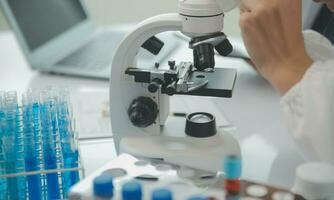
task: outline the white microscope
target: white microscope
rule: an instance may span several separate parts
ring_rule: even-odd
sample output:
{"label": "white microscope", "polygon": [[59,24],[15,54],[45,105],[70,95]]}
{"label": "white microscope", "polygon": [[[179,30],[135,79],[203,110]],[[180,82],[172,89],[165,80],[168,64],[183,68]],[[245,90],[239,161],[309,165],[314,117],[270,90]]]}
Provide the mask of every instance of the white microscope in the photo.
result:
{"label": "white microscope", "polygon": [[[223,158],[230,155],[240,156],[240,148],[238,143],[232,135],[216,128],[214,116],[209,113],[194,113],[189,115],[182,123],[186,123],[185,130],[166,131],[165,126],[174,126],[170,124],[166,124],[166,120],[169,114],[169,98],[174,95],[188,95],[222,97],[231,98],[237,75],[236,70],[232,69],[215,68],[214,50],[224,57],[232,51],[232,47],[223,31],[224,12],[237,7],[238,1],[232,0],[179,0],[179,13],[159,15],[148,19],[136,26],[133,31],[129,33],[121,43],[113,58],[110,93],[112,130],[115,142],[117,153],[127,153],[140,158],[157,159],[170,163],[211,172],[221,171]],[[191,39],[189,46],[193,51],[193,62],[169,62],[169,69],[149,68],[142,66],[137,66],[136,55],[142,46],[152,53],[157,54],[164,44],[155,37],[156,34],[166,31],[179,31]]]}

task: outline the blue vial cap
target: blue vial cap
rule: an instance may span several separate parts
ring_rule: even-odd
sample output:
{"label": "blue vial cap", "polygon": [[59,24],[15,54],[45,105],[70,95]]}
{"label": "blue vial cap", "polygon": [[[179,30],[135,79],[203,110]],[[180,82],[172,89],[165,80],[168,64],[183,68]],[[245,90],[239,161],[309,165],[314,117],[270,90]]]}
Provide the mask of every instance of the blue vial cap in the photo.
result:
{"label": "blue vial cap", "polygon": [[170,190],[166,189],[157,189],[152,192],[152,196],[151,200],[172,200],[172,192]]}
{"label": "blue vial cap", "polygon": [[142,198],[142,189],[141,185],[137,182],[127,182],[129,183],[125,183],[122,187],[122,200],[141,200]]}
{"label": "blue vial cap", "polygon": [[107,174],[103,174],[95,178],[93,182],[93,187],[94,195],[98,197],[107,198],[112,198],[113,196],[113,192],[114,188],[113,183],[113,178],[111,175]]}
{"label": "blue vial cap", "polygon": [[239,179],[241,176],[241,159],[239,157],[235,156],[229,156],[225,157],[223,165],[223,170],[225,174],[225,178],[228,179]]}
{"label": "blue vial cap", "polygon": [[201,196],[194,196],[187,199],[188,200],[205,200],[207,199]]}

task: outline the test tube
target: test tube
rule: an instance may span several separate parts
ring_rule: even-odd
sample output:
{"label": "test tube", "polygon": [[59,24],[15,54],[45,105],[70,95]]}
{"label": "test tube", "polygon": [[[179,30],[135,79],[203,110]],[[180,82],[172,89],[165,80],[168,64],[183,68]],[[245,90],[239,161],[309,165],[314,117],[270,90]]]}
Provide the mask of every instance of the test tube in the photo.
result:
{"label": "test tube", "polygon": [[[50,98],[48,93],[44,91],[41,94],[41,107],[40,105],[41,113],[42,136],[43,144],[43,148],[44,166],[46,170],[57,169],[57,158],[56,147],[55,143],[56,143],[53,133],[54,127],[53,129],[51,110],[50,105]],[[59,178],[57,173],[49,173],[46,175],[47,183],[47,194],[49,199],[61,199],[60,186]]]}
{"label": "test tube", "polygon": [[[5,95],[5,119],[6,123],[4,131],[3,139],[3,143],[5,154],[5,170],[6,174],[12,174],[19,173],[24,171],[24,167],[22,139],[22,124],[20,120],[20,111],[18,107],[17,95],[16,92],[6,92]],[[8,194],[8,199],[25,199],[25,178],[23,176],[19,177],[7,178]]]}
{"label": "test tube", "polygon": [[[6,123],[4,132],[3,141],[4,151],[6,152],[5,157],[6,162],[5,163],[5,172],[6,174],[15,173],[15,157],[16,155],[14,151],[14,130],[13,126],[14,120],[11,113],[12,112],[9,107],[7,101],[8,95],[6,92],[5,97],[5,117]],[[9,178],[7,179],[8,185],[8,196],[11,197],[18,198],[16,195],[18,191],[17,184],[17,179],[13,178]]]}
{"label": "test tube", "polygon": [[[31,89],[22,97],[22,107],[19,107],[16,92],[9,92],[5,93],[0,91],[0,175],[9,174],[14,174],[24,172],[37,172],[42,169],[49,170],[59,169],[78,168],[79,157],[74,135],[74,126],[69,98],[69,93],[65,90],[57,90],[53,88],[49,88],[48,90],[34,93]],[[26,176],[16,176],[12,178],[0,178],[0,199],[64,199],[71,186],[79,180],[79,174],[77,170],[72,172],[37,174]]]}
{"label": "test tube", "polygon": [[33,93],[30,89],[28,94],[29,95],[32,109],[32,119],[34,131],[33,136],[34,134],[35,146],[35,147],[38,159],[38,164],[42,169],[43,161],[42,135],[41,128],[42,130],[41,119],[41,112],[39,100],[39,93]]}
{"label": "test tube", "polygon": [[[51,115],[51,119],[52,123],[53,131],[52,131],[55,143],[57,156],[58,167],[66,169],[67,167],[65,166],[66,162],[64,156],[64,151],[62,139],[62,133],[61,120],[59,110],[60,105],[61,101],[60,99],[62,98],[60,94],[60,90],[55,88],[50,88],[49,90],[50,94],[49,107],[50,105]],[[58,174],[61,180],[61,189],[62,193],[65,197],[66,198],[67,193],[68,195],[69,188],[67,179],[64,177],[68,174],[71,175],[71,173],[65,172],[61,173]],[[69,117],[66,115],[62,117]]]}
{"label": "test tube", "polygon": [[[15,138],[16,166],[16,173],[24,173],[25,171],[24,149],[23,127],[22,118],[22,108],[18,106],[18,102],[16,103],[15,122]],[[26,177],[24,176],[18,176],[19,195],[21,199],[26,199]]]}
{"label": "test tube", "polygon": [[[69,94],[67,90],[62,90],[59,92],[58,111],[58,116],[59,130],[61,142],[62,151],[64,163],[64,169],[74,168],[78,168],[78,150],[75,143],[74,132],[72,117],[72,113],[70,109]],[[74,171],[70,172],[64,172],[63,179],[63,189],[65,194],[68,194],[69,188],[79,181],[79,175],[78,171]]]}
{"label": "test tube", "polygon": [[[4,134],[5,117],[4,106],[4,92],[0,91],[0,175],[4,175],[5,173],[5,158],[2,139]],[[0,199],[5,199],[7,194],[7,182],[5,178],[0,178]]]}
{"label": "test tube", "polygon": [[[39,128],[34,126],[36,125],[36,117],[34,116],[33,107],[34,104],[33,99],[30,93],[25,94],[27,95],[23,95],[22,99],[23,105],[22,110],[23,110],[22,114],[23,122],[24,144],[25,168],[26,172],[38,171],[40,170],[39,159],[39,152],[38,147],[36,147],[35,135]],[[40,173],[36,175],[32,175],[27,177],[27,182],[29,199],[34,199],[38,200],[42,199],[41,177]]]}

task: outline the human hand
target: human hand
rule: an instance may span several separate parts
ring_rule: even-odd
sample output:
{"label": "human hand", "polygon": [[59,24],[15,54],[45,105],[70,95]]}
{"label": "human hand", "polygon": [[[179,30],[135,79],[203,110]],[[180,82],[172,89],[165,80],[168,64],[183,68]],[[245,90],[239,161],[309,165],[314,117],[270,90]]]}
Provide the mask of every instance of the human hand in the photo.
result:
{"label": "human hand", "polygon": [[282,94],[286,92],[293,86],[300,81],[307,70],[313,62],[306,52],[302,32],[302,5],[301,0],[242,0],[240,8],[241,17],[240,20],[240,27],[242,32],[242,36],[248,52],[258,71]]}

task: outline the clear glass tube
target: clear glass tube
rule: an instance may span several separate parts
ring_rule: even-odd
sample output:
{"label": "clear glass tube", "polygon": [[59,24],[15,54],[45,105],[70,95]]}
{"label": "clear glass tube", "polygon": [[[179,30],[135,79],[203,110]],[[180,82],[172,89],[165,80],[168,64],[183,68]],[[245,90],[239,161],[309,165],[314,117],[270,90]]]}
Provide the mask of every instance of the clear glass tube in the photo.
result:
{"label": "clear glass tube", "polygon": [[[5,121],[2,138],[4,151],[5,152],[4,157],[5,158],[4,165],[4,170],[6,174],[19,173],[24,171],[23,147],[22,134],[22,123],[20,119],[20,110],[18,106],[17,93],[13,91],[5,93],[4,98],[4,107]],[[11,178],[7,178],[7,194],[9,197],[9,199],[25,199],[25,177],[13,177]]]}
{"label": "clear glass tube", "polygon": [[[39,140],[34,136],[39,133],[39,121],[40,119],[38,115],[36,119],[34,111],[34,106],[33,108],[34,103],[33,98],[29,92],[27,94],[23,95],[22,100],[22,114],[23,122],[24,144],[25,171],[28,172],[38,171],[41,170],[40,165],[40,150],[37,143],[36,139]],[[41,175],[37,174],[37,175],[28,176],[27,179],[28,194],[30,199],[34,199],[38,200],[42,199],[43,194],[42,192],[41,179]],[[37,127],[34,126],[37,124]]]}

